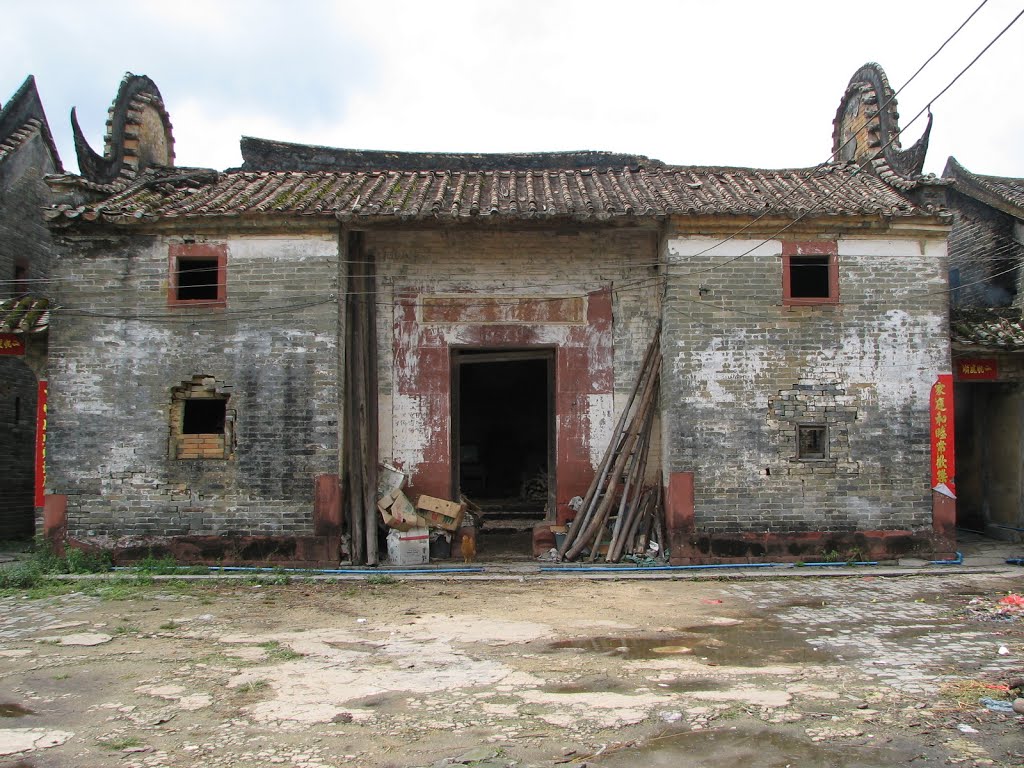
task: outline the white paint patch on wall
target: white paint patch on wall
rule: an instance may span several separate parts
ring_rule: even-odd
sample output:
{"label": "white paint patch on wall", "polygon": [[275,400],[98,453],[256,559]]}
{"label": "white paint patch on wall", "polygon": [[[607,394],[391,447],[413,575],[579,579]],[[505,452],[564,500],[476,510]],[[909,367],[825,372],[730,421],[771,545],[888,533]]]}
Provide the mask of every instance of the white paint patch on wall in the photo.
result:
{"label": "white paint patch on wall", "polygon": [[589,449],[591,466],[596,470],[612,438],[615,424],[615,414],[622,412],[615,408],[614,396],[610,394],[593,394],[587,396],[587,404],[589,424]]}
{"label": "white paint patch on wall", "polygon": [[696,399],[709,401],[718,404],[739,402],[736,392],[743,391],[743,404],[752,407],[767,407],[767,395],[757,383],[757,378],[765,373],[768,364],[763,355],[765,351],[761,343],[749,343],[746,329],[735,329],[727,334],[710,340],[705,350],[696,350],[690,354],[680,353],[675,356],[672,363],[673,376],[690,382]]}
{"label": "white paint patch on wall", "polygon": [[782,242],[777,240],[763,242],[759,239],[733,239],[724,241],[720,238],[687,237],[670,239],[667,248],[669,263],[677,262],[699,255],[703,258],[730,258],[748,254],[752,258],[778,256],[782,255]]}
{"label": "white paint patch on wall", "polygon": [[425,452],[429,442],[427,410],[422,397],[397,394],[392,395],[393,433],[401,438],[393,441],[392,458],[400,464],[405,472],[413,474],[424,459]]}
{"label": "white paint patch on wall", "polygon": [[852,384],[872,384],[876,392],[879,406],[885,409],[898,409],[908,403],[918,403],[927,398],[936,374],[948,369],[948,359],[944,364],[936,359],[940,352],[939,345],[934,345],[929,336],[940,331],[933,322],[925,325],[902,310],[889,310],[881,322],[866,328],[850,329],[841,340],[841,354],[848,361],[847,380]]}
{"label": "white paint patch on wall", "polygon": [[337,237],[333,235],[325,235],[319,238],[311,236],[299,238],[287,237],[254,237],[232,238],[227,241],[229,252],[228,259],[229,281],[232,260],[249,260],[293,263],[311,260],[321,260],[326,257],[338,258],[338,244]]}

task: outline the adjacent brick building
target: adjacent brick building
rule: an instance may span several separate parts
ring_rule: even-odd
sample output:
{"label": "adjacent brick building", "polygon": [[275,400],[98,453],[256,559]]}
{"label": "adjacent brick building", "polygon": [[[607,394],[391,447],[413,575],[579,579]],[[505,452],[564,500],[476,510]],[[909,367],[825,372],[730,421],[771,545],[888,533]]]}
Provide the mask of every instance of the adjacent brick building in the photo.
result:
{"label": "adjacent brick building", "polygon": [[33,77],[29,77],[0,111],[0,467],[0,540],[29,537],[34,533],[37,451],[37,417],[41,387],[46,385],[48,279],[53,245],[40,211],[50,203],[50,194],[43,177],[62,169]]}
{"label": "adjacent brick building", "polygon": [[1022,471],[1022,449],[1024,445],[1024,328],[1021,318],[1021,265],[1024,260],[1024,179],[974,174],[950,157],[943,176],[951,186],[948,203],[956,218],[949,240],[952,314],[951,338],[955,379],[958,521],[962,527],[1001,537],[1016,537],[1024,528],[1024,475]]}
{"label": "adjacent brick building", "polygon": [[410,493],[517,500],[542,526],[572,520],[571,499],[585,493],[637,374],[645,348],[659,327],[664,358],[654,453],[646,481],[663,484],[672,563],[929,553],[940,556],[954,551],[950,510],[932,497],[929,393],[938,376],[949,374],[946,241],[950,218],[941,206],[941,186],[920,174],[927,140],[900,152],[893,94],[878,66],[867,65],[851,81],[836,116],[833,162],[795,170],[674,166],[641,156],[594,152],[485,155],[369,152],[242,139],[243,167],[221,172],[172,166],[170,125],[155,85],[128,77],[113,108],[104,162],[85,152],[84,175],[51,180],[64,199],[46,215],[63,248],[54,265],[57,306],[51,324],[51,402],[48,510],[66,516],[68,538],[137,552],[160,546],[194,558],[303,563],[376,562],[379,540],[374,504],[377,461],[392,463],[410,475]]}

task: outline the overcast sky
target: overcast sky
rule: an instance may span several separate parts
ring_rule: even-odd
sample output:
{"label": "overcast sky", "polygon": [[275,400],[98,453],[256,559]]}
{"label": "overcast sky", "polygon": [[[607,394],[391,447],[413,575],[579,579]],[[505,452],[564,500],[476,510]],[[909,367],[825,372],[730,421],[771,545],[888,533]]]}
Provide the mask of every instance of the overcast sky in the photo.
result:
{"label": "overcast sky", "polygon": [[[514,152],[585,149],[638,153],[676,164],[803,168],[826,160],[831,150],[832,120],[849,79],[863,62],[878,61],[898,90],[974,10],[982,0],[884,0],[875,4],[824,0],[633,0],[615,3],[590,0],[478,2],[270,0],[86,2],[82,0],[39,0],[6,5],[0,27],[0,102],[6,102],[29,74],[34,74],[66,169],[77,169],[68,115],[72,105],[93,148],[101,153],[106,112],[126,71],[150,76],[159,86],[173,122],[177,164],[222,169],[241,164],[238,142],[242,135],[351,148],[462,152]],[[926,120],[913,118],[931,102],[935,120],[926,171],[941,173],[949,154],[977,173],[1024,177],[1024,99],[1018,86],[1024,73],[1024,19],[1017,23],[941,98],[935,96],[1024,8],[1024,0],[989,0],[968,25],[898,97],[905,148],[918,139]]]}

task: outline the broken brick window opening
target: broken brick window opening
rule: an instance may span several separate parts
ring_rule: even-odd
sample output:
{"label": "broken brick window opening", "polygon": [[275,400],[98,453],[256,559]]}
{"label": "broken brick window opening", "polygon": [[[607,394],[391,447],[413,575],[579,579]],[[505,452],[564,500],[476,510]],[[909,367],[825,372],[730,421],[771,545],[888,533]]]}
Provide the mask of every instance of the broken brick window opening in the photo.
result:
{"label": "broken brick window opening", "polygon": [[797,425],[797,458],[803,460],[828,459],[827,427],[823,425]]}
{"label": "broken brick window opening", "polygon": [[222,397],[216,399],[190,399],[183,401],[182,427],[181,431],[184,435],[207,434],[215,433],[223,434],[225,423],[227,399]]}
{"label": "broken brick window opening", "polygon": [[196,459],[227,459],[232,456],[234,445],[233,422],[228,406],[229,395],[223,391],[221,384],[209,376],[194,376],[191,380],[173,388],[170,415],[170,453],[172,458],[181,460]]}

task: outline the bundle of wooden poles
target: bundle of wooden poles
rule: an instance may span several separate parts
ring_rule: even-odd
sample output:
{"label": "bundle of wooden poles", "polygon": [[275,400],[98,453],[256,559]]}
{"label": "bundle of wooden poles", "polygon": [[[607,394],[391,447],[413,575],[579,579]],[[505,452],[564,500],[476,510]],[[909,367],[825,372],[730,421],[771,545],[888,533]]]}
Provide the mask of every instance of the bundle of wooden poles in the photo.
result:
{"label": "bundle of wooden poles", "polygon": [[638,376],[626,405],[620,415],[610,442],[581,506],[558,550],[558,559],[575,560],[589,551],[589,561],[596,561],[604,542],[607,541],[606,562],[617,562],[626,554],[645,554],[652,539],[657,539],[663,548],[665,542],[661,482],[645,484],[646,469],[657,402],[662,358],[659,327],[645,354]]}

